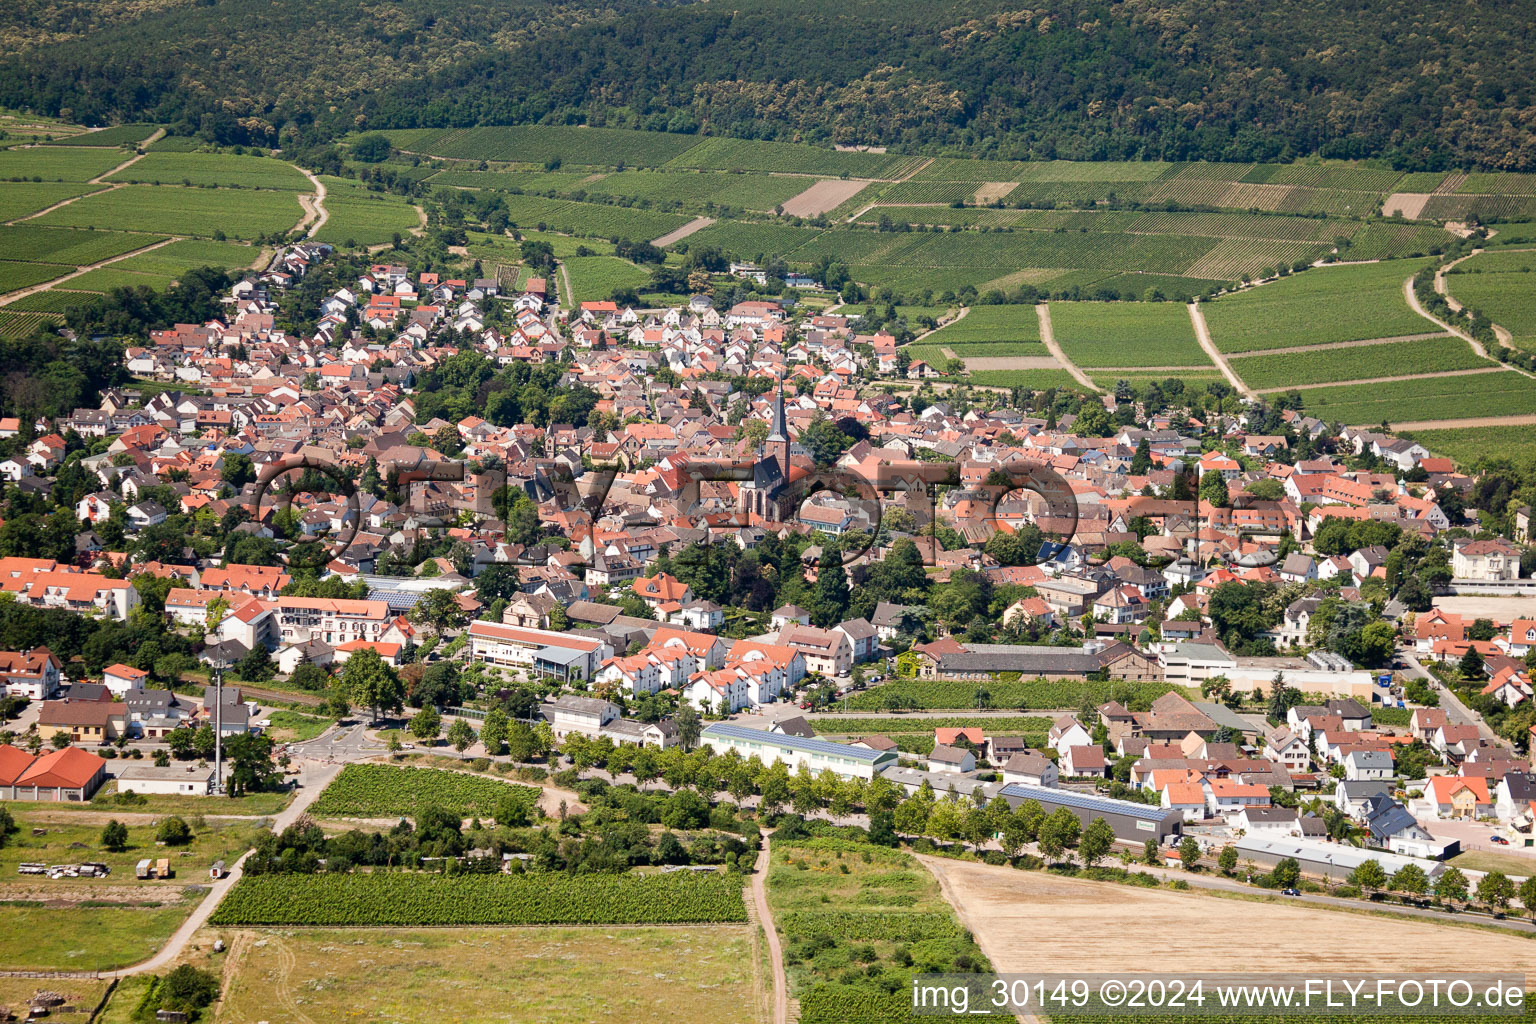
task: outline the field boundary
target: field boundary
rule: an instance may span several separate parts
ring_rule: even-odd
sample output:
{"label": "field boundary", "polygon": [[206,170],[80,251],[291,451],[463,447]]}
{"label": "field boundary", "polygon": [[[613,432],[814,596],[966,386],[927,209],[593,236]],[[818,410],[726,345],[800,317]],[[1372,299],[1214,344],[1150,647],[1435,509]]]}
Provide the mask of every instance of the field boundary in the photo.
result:
{"label": "field boundary", "polygon": [[[1410,380],[1466,376],[1501,372],[1508,368],[1504,364],[1457,370],[1437,371],[1424,373],[1353,379],[1308,386],[1315,387],[1389,383]],[[1255,389],[1255,394],[1262,395],[1286,392],[1300,386],[1293,385]]]}
{"label": "field boundary", "polygon": [[1246,385],[1237,374],[1223,353],[1215,346],[1198,303],[1190,302],[1187,308],[1198,342],[1208,357],[1238,392],[1249,397],[1256,397],[1256,393]]}
{"label": "field boundary", "polygon": [[[1465,341],[1476,354],[1484,358],[1495,359],[1479,341],[1469,334],[1437,318],[1423,307],[1414,291],[1412,274],[1405,281],[1403,287],[1404,295],[1409,306],[1417,314]],[[1536,375],[1520,367],[1500,362],[1501,366],[1534,380]],[[1475,425],[1497,425],[1495,424],[1471,424]]]}
{"label": "field boundary", "polygon": [[88,184],[101,184],[106,183],[106,179],[124,170],[140,160],[147,154],[147,150],[150,145],[164,137],[166,130],[162,127],[156,130],[151,136],[138,145],[134,155],[117,166],[92,179]]}
{"label": "field boundary", "polygon": [[301,206],[305,207],[305,215],[295,230],[302,230],[312,214],[316,218],[307,231],[306,237],[313,238],[329,219],[329,210],[323,205],[328,193],[326,187],[315,174],[304,168],[291,165],[306,177],[315,188],[315,194],[306,205],[302,192],[299,194]]}
{"label": "field boundary", "polygon": [[113,257],[80,267],[68,274],[37,285],[30,286],[5,295],[0,301],[0,308],[17,300],[55,287],[63,283],[110,264],[157,249],[175,242],[185,240],[184,236],[172,236],[161,241],[150,244]]}
{"label": "field boundary", "polygon": [[1102,393],[1102,389],[1097,386],[1086,373],[1067,358],[1054,336],[1048,303],[1042,302],[1035,305],[1042,342],[1061,367],[1067,371],[1076,381],[1096,394]]}
{"label": "field boundary", "polygon": [[651,241],[651,245],[662,248],[681,240],[716,222],[715,218],[706,216],[700,216],[661,236]]}
{"label": "field boundary", "polygon": [[1449,336],[1444,332],[1427,333],[1327,343],[1309,346],[1305,345],[1293,346],[1271,349],[1259,349],[1227,354],[1227,358],[1240,360],[1255,357],[1292,354],[1306,354],[1331,350],[1392,344],[1434,339]]}

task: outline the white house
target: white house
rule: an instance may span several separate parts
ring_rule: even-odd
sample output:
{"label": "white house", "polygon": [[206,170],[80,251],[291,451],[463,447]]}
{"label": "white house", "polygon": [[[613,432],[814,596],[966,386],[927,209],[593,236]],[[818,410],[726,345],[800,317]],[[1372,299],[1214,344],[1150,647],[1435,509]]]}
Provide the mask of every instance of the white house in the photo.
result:
{"label": "white house", "polygon": [[784,763],[793,775],[802,765],[815,776],[828,769],[844,778],[858,778],[868,781],[887,766],[894,766],[898,760],[895,751],[877,751],[830,741],[777,734],[729,722],[713,722],[702,731],[701,742],[719,755],[734,749],[744,760],[756,755],[765,764]]}
{"label": "white house", "polygon": [[1092,744],[1092,736],[1086,728],[1071,715],[1063,715],[1054,722],[1048,733],[1048,744],[1051,749],[1061,751],[1074,746],[1082,746]]}

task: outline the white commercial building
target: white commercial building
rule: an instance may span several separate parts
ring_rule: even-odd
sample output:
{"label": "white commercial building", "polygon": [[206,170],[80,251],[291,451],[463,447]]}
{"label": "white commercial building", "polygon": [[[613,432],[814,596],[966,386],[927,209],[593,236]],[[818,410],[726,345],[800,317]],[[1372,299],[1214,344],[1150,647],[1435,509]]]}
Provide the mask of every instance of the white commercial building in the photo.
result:
{"label": "white commercial building", "polygon": [[855,777],[868,781],[883,768],[898,763],[895,751],[878,751],[812,738],[805,738],[771,732],[726,722],[709,724],[702,732],[701,741],[719,755],[734,749],[745,759],[756,755],[766,765],[783,761],[793,774],[803,765],[814,775],[828,769],[843,777]]}

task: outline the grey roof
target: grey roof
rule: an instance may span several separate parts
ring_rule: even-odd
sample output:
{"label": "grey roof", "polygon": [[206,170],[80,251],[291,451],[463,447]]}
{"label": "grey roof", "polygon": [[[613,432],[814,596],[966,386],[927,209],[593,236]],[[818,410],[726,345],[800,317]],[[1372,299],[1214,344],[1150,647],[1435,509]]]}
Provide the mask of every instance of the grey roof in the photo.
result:
{"label": "grey roof", "polygon": [[[574,696],[568,696],[561,697],[547,705],[548,709],[600,715],[611,709],[616,708],[609,701],[593,698]],[[537,655],[542,655],[550,648],[541,648]]]}
{"label": "grey roof", "polygon": [[708,725],[703,731],[702,736],[759,742],[767,745],[831,756],[843,756],[872,765],[893,759],[890,752],[879,752],[816,738],[806,738],[775,733],[727,722],[716,722]]}
{"label": "grey roof", "polygon": [[1269,822],[1293,822],[1297,820],[1297,812],[1294,808],[1276,807],[1247,807],[1242,812],[1250,822],[1262,821]]}
{"label": "grey roof", "polygon": [[836,628],[844,632],[852,639],[857,640],[873,638],[876,634],[872,625],[863,618],[855,618],[839,623]]}
{"label": "grey roof", "polygon": [[1352,760],[1358,767],[1367,768],[1391,768],[1393,763],[1390,755],[1383,751],[1375,750],[1356,750],[1349,753],[1346,760]]}
{"label": "grey roof", "polygon": [[961,748],[948,746],[943,744],[936,744],[928,756],[928,760],[949,764],[962,764],[965,758],[971,752]]}
{"label": "grey roof", "polygon": [[899,627],[903,618],[909,613],[906,606],[884,602],[879,602],[870,618],[871,622],[877,626]]}
{"label": "grey roof", "polygon": [[1378,795],[1390,795],[1392,788],[1392,784],[1384,780],[1340,780],[1337,785],[1347,800],[1365,800]]}
{"label": "grey roof", "polygon": [[540,661],[560,665],[569,665],[587,658],[588,652],[579,649],[547,646],[538,649],[534,654],[535,663]]}
{"label": "grey roof", "polygon": [[1022,801],[1032,799],[1043,804],[1051,804],[1089,812],[1108,813],[1146,818],[1164,819],[1171,815],[1181,815],[1179,811],[1135,802],[1104,797],[1069,790],[1040,787],[1022,783],[1009,783],[1000,791],[1000,795]]}
{"label": "grey roof", "polygon": [[813,738],[816,734],[808,721],[802,716],[794,716],[777,721],[772,731],[787,735],[798,736],[804,738]]}
{"label": "grey roof", "polygon": [[1536,800],[1536,774],[1528,773],[1512,772],[1505,775],[1503,780],[1511,795],[1511,799],[1518,803],[1524,803]]}
{"label": "grey roof", "polygon": [[1257,734],[1262,731],[1261,727],[1222,704],[1204,701],[1191,701],[1195,708],[1219,727],[1226,727],[1238,732],[1248,734]]}

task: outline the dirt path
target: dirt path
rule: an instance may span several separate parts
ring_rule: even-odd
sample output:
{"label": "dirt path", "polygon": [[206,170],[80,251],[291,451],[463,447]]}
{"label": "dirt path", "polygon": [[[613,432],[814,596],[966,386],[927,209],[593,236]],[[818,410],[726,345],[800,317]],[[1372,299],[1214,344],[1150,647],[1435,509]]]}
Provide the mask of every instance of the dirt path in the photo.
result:
{"label": "dirt path", "polygon": [[1391,422],[1390,425],[1394,431],[1403,431],[1470,428],[1477,427],[1536,425],[1536,413],[1501,417],[1495,416],[1473,417],[1458,419],[1427,421],[1413,421]]}
{"label": "dirt path", "polygon": [[[317,218],[307,231],[306,237],[313,238],[329,219],[329,212],[324,205],[324,201],[327,195],[327,189],[317,176],[305,169],[294,165],[311,183],[317,192],[311,201]],[[302,229],[303,222],[299,225]]]}
{"label": "dirt path", "polygon": [[71,204],[81,199],[100,194],[121,186],[109,184],[102,188],[65,199],[38,211],[4,222],[7,226],[17,224],[29,220],[41,217],[51,212]]}
{"label": "dirt path", "polygon": [[1361,347],[1432,339],[1446,336],[1444,332],[1429,333],[1328,343],[1310,346],[1302,345],[1268,349],[1261,349],[1238,353],[1227,354],[1227,358],[1240,361],[1246,358],[1288,354],[1310,353],[1329,350]]}
{"label": "dirt path", "polygon": [[653,240],[650,244],[662,248],[689,236],[715,222],[715,218],[704,216],[696,218],[665,234]]}
{"label": "dirt path", "polygon": [[[105,183],[105,179],[122,171],[142,159],[146,152],[135,152],[135,154],[117,166],[90,180],[89,184],[98,184]],[[165,133],[164,128],[159,128],[135,149],[147,151],[148,146],[164,137]]]}
{"label": "dirt path", "polygon": [[1042,341],[1049,352],[1066,371],[1080,384],[1096,394],[1102,390],[1080,369],[1067,358],[1054,337],[1048,304],[1043,302],[1035,305]]}
{"label": "dirt path", "polygon": [[773,1008],[773,1024],[788,1024],[788,988],[782,947],[766,896],[766,878],[771,864],[769,838],[765,833],[762,848],[755,863],[751,884],[752,899],[759,922],[763,928],[768,944],[773,974],[774,999]]}
{"label": "dirt path", "polygon": [[1461,312],[1463,307],[1459,301],[1449,294],[1446,279],[1447,272],[1459,264],[1482,252],[1482,248],[1476,248],[1466,255],[1437,268],[1433,283],[1434,290],[1439,294],[1445,297],[1448,305],[1456,312]]}
{"label": "dirt path", "polygon": [[[1413,280],[1411,275],[1404,283],[1403,290],[1407,303],[1414,312],[1468,343],[1476,354],[1485,358],[1496,358],[1487,351],[1484,345],[1469,334],[1439,319],[1426,310],[1419,301],[1413,289]],[[1504,364],[1505,368],[1535,380],[1536,375],[1517,366]]]}
{"label": "dirt path", "polygon": [[151,251],[181,240],[181,236],[174,236],[163,240],[80,268],[59,278],[12,292],[0,299],[0,306],[4,306],[24,297],[53,288],[93,270]]}
{"label": "dirt path", "polygon": [[568,309],[575,309],[576,305],[566,264],[561,262],[558,267],[561,284],[560,305]]}
{"label": "dirt path", "polygon": [[1240,379],[1225,356],[1214,344],[1203,316],[1197,303],[1190,302],[1188,306],[1189,315],[1201,348],[1236,390],[1245,396],[1254,397],[1255,393]]}
{"label": "dirt path", "polygon": [[[1501,365],[1457,370],[1387,376],[1331,382],[1320,385],[1306,385],[1310,387],[1315,386],[1380,384],[1411,380],[1469,376],[1502,372],[1506,367]],[[1255,393],[1259,395],[1281,393],[1291,390],[1295,385],[1258,389]]]}

